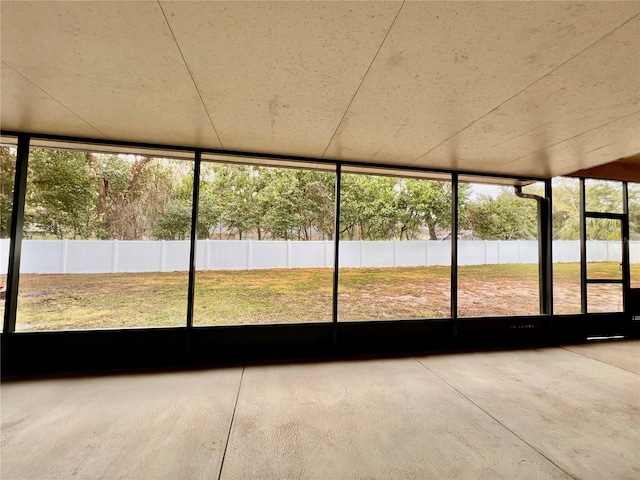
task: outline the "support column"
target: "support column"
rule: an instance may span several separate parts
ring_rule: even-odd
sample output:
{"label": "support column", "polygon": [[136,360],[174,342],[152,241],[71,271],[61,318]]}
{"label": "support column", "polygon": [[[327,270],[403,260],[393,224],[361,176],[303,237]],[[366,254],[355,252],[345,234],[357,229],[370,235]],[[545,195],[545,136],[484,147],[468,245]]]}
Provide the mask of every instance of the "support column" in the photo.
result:
{"label": "support column", "polygon": [[[4,335],[15,333],[17,307],[17,300],[19,284],[19,277],[24,221],[24,214],[27,180],[30,138],[28,134],[19,134],[18,138],[13,198],[11,221],[11,227],[6,291],[4,323]],[[7,345],[3,345],[3,358]]]}
{"label": "support column", "polygon": [[200,175],[201,157],[201,150],[195,151],[194,176],[193,181],[191,226],[190,239],[190,256],[189,265],[187,309],[187,329],[192,328],[193,324],[194,296],[195,288],[196,260],[197,238],[198,232],[197,228],[199,199]]}

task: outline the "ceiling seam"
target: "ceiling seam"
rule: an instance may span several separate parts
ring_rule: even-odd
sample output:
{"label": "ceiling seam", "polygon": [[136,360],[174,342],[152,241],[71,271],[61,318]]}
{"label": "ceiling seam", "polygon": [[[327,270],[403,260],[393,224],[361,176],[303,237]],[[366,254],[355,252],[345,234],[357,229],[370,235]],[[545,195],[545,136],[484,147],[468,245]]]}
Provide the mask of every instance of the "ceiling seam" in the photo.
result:
{"label": "ceiling seam", "polygon": [[380,44],[374,56],[360,82],[349,103],[334,132],[322,154],[320,158],[324,158],[328,150],[341,127],[351,106],[360,90],[367,76],[378,56],[383,46],[399,15],[405,4],[405,0],[403,1]]}
{"label": "ceiling seam", "polygon": [[15,68],[9,64],[5,61],[0,62],[7,68],[11,69],[13,71],[22,78],[38,89],[70,113],[79,119],[91,128],[107,139],[111,138],[87,120],[68,107],[54,96],[45,90],[37,84],[21,73]]}
{"label": "ceiling seam", "polygon": [[497,167],[501,167],[512,163],[527,157],[544,151],[566,142],[570,141],[576,138],[594,131],[629,117],[639,114],[640,110],[639,110],[607,122],[598,126],[579,133],[570,137],[549,145],[540,149],[517,158],[509,160],[501,164],[497,165]]}
{"label": "ceiling seam", "polygon": [[212,119],[211,115],[205,104],[192,72],[180,47],[174,32],[171,26],[164,10],[161,4],[160,0],[157,0],[158,5],[162,13],[168,28],[171,33],[172,37],[180,55],[198,96],[207,116],[218,141],[222,149],[224,149],[224,146]]}
{"label": "ceiling seam", "polygon": [[489,115],[545,78],[549,76],[586,51],[590,49],[603,40],[627,24],[640,17],[640,14],[636,14],[601,37],[590,44],[579,52],[569,58],[556,67],[551,70],[492,109],[471,122],[467,125],[441,142],[437,145],[418,157],[409,164],[411,165],[416,163],[421,159],[467,129],[471,127],[480,120]]}

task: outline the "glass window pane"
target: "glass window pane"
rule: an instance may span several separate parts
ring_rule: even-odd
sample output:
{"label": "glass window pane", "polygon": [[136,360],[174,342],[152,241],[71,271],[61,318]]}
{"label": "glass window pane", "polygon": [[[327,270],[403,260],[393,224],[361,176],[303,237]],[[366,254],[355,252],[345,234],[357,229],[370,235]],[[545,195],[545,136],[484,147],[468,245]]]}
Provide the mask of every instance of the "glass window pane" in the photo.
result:
{"label": "glass window pane", "polygon": [[[473,183],[460,183],[460,190],[464,197],[459,210],[460,223],[458,251],[458,316],[518,315],[540,314],[538,243],[537,200],[517,197],[513,187]],[[528,193],[544,195],[544,185],[535,183],[527,189]]]}
{"label": "glass window pane", "polygon": [[587,313],[598,313],[621,312],[623,311],[623,305],[622,284],[587,284]]}
{"label": "glass window pane", "polygon": [[553,292],[554,314],[573,314],[581,312],[580,248],[580,212],[579,179],[560,177],[552,179],[553,201],[552,219],[553,225]]}
{"label": "glass window pane", "polygon": [[586,211],[612,213],[623,213],[623,195],[622,182],[616,181],[601,180],[595,179],[585,179],[585,193]]}
{"label": "glass window pane", "polygon": [[342,174],[341,189],[341,228],[338,315],[339,321],[378,320],[450,317],[451,209],[451,183],[447,181],[357,174]]}
{"label": "glass window pane", "polygon": [[631,284],[631,288],[640,288],[640,183],[628,183],[628,198],[629,226],[630,230],[629,247],[630,262]]}
{"label": "glass window pane", "polygon": [[587,218],[586,230],[587,236],[586,248],[587,258],[587,279],[611,279],[622,280],[622,242],[621,238],[622,232],[622,224],[621,220],[615,219]]}
{"label": "glass window pane", "polygon": [[2,321],[1,329],[4,329],[4,323],[1,319],[4,319],[5,299],[6,282],[7,278],[10,240],[11,222],[14,182],[16,163],[16,150],[15,146],[7,144],[1,144],[0,147],[0,292],[0,321]]}
{"label": "glass window pane", "polygon": [[163,326],[183,326],[186,322],[191,204],[192,161],[129,154],[107,154],[38,148],[30,150],[17,324],[16,331]]}
{"label": "glass window pane", "polygon": [[203,162],[201,170],[194,317],[194,325],[289,323],[331,321],[332,310],[333,240],[335,202],[335,172]]}

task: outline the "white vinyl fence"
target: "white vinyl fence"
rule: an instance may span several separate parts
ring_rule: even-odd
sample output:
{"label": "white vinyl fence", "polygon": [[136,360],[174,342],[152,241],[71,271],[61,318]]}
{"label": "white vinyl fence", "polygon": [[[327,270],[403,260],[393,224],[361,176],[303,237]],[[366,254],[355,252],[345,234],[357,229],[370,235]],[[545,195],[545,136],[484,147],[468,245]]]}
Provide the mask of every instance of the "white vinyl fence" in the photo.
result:
{"label": "white vinyl fence", "polygon": [[[165,272],[188,270],[190,241],[139,241],[23,240],[20,272],[49,274],[76,273]],[[241,270],[283,268],[333,267],[333,241],[231,241],[199,240],[197,247],[197,270]],[[449,265],[451,256],[450,241],[340,241],[340,267],[396,267]],[[459,241],[459,265],[508,264],[535,264],[538,260],[537,241]],[[588,241],[587,246],[588,262],[621,261],[621,241]],[[554,241],[553,248],[554,262],[580,262],[579,241]],[[0,272],[7,272],[9,239],[0,239]],[[631,263],[640,263],[640,241],[630,242]]]}

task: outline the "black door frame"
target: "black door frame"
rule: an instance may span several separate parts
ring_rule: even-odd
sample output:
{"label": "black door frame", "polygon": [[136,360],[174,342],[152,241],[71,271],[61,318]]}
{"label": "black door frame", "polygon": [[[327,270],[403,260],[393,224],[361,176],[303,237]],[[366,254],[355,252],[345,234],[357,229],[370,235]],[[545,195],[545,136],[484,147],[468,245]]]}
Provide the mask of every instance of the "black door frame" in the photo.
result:
{"label": "black door frame", "polygon": [[[586,211],[586,199],[585,178],[580,178],[580,206],[581,216],[580,227],[581,275],[581,311],[584,315],[588,313],[588,284],[622,284],[622,299],[623,311],[626,315],[630,315],[627,300],[630,294],[630,284],[629,229],[628,194],[628,185],[626,181],[622,183],[622,193],[623,213],[617,213]],[[587,251],[586,246],[587,238],[587,220],[590,218],[619,220],[621,223],[621,245],[622,247],[621,256],[622,279],[592,279],[588,278],[587,266]]]}

